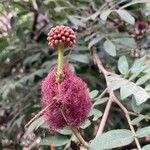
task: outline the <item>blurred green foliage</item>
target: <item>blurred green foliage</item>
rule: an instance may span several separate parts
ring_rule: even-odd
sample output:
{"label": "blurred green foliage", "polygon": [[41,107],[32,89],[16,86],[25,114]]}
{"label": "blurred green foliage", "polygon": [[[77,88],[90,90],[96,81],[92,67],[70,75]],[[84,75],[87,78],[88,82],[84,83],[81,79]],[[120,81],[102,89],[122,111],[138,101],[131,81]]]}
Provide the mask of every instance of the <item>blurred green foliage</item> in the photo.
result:
{"label": "blurred green foliage", "polygon": [[[72,133],[68,128],[63,129],[54,137],[50,135],[44,122],[42,117],[34,121],[27,130],[23,127],[31,118],[41,110],[41,98],[40,87],[41,81],[50,71],[57,62],[57,50],[47,46],[47,33],[51,27],[59,24],[63,24],[72,27],[76,33],[78,39],[75,48],[71,50],[69,48],[65,53],[65,57],[70,63],[72,67],[76,72],[88,85],[91,97],[93,100],[93,109],[87,121],[81,128],[81,132],[87,141],[92,140],[95,136],[95,132],[97,128],[104,110],[108,97],[107,93],[99,99],[99,95],[107,88],[115,91],[117,96],[129,111],[135,112],[137,116],[132,116],[132,123],[138,129],[137,136],[141,138],[140,142],[142,146],[148,144],[150,140],[144,137],[150,136],[149,122],[150,124],[150,105],[149,101],[150,97],[150,28],[146,28],[140,33],[137,22],[142,22],[149,24],[150,18],[147,14],[150,10],[146,3],[130,5],[129,7],[124,7],[129,4],[135,1],[129,0],[118,1],[116,0],[62,0],[8,0],[2,0],[0,4],[0,140],[0,149],[9,150],[27,150],[24,148],[33,149],[49,149],[50,144],[55,144],[60,150],[64,149],[74,150],[83,148],[78,145],[75,138]],[[92,144],[93,150],[99,141],[104,140],[108,147],[103,147],[111,149],[125,145],[119,145],[116,144],[121,142],[116,140],[114,145],[107,145],[109,135],[116,136],[116,134],[124,140],[122,136],[125,132],[129,138],[131,137],[130,131],[122,130],[129,128],[122,111],[115,105],[113,105],[104,131],[115,129],[123,129],[119,131],[112,131],[104,135],[100,139],[96,139]],[[107,69],[119,75],[119,76],[114,75],[110,76],[106,84],[104,77],[99,72],[93,61],[91,54],[91,50],[94,46],[97,50],[100,58]],[[133,136],[126,144],[130,146],[116,149],[131,149],[136,147],[132,140]],[[95,149],[99,150],[101,145]]]}

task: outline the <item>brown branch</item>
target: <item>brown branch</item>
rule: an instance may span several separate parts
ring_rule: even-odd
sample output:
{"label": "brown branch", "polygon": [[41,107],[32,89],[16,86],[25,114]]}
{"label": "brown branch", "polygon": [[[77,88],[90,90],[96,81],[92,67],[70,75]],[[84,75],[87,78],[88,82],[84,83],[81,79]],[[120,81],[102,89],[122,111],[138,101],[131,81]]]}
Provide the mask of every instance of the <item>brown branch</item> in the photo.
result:
{"label": "brown branch", "polygon": [[110,93],[109,99],[105,108],[105,110],[102,118],[101,121],[100,125],[98,129],[97,133],[96,137],[97,136],[101,135],[103,131],[108,117],[112,103],[113,99],[112,93]]}
{"label": "brown branch", "polygon": [[53,104],[50,104],[48,105],[37,114],[25,125],[25,129],[26,128],[34,121],[42,115],[43,115],[43,113]]}
{"label": "brown branch", "polygon": [[101,60],[100,60],[98,55],[97,52],[96,47],[93,46],[92,49],[92,51],[94,62],[97,66],[100,72],[102,72],[105,78],[107,78],[107,76],[111,74],[111,73],[106,70],[102,64]]}
{"label": "brown branch", "polygon": [[114,95],[114,102],[122,109],[125,114],[127,121],[131,130],[134,135],[134,139],[136,143],[136,145],[138,149],[139,150],[141,150],[142,149],[139,142],[138,138],[135,136],[135,132],[134,128],[131,123],[131,119],[128,111],[124,106],[117,98],[114,94],[113,97]]}
{"label": "brown branch", "polygon": [[[128,111],[117,98],[114,93],[113,91],[109,93],[109,99],[106,106],[102,119],[100,123],[100,125],[96,136],[97,136],[101,135],[104,129],[109,113],[112,103],[112,101],[116,102],[121,109],[122,109],[125,114],[127,121],[129,125],[130,129],[134,135],[135,135],[135,132],[134,128],[131,123],[131,119],[130,116],[131,112]],[[98,68],[103,74],[106,80],[108,78],[106,77],[112,73],[110,72],[108,72],[104,67],[102,64],[101,60],[100,60],[96,50],[96,47],[93,47],[93,51],[92,49],[94,61]],[[134,137],[134,138],[136,145],[138,149],[139,150],[141,150],[141,148],[138,138],[135,136]],[[133,113],[132,114],[133,116]]]}
{"label": "brown branch", "polygon": [[[102,134],[107,120],[109,114],[113,99],[112,94],[113,93],[109,93],[109,99],[105,108],[104,113],[101,120],[98,130],[98,131],[96,135],[97,136],[98,136]],[[102,71],[103,76],[104,75],[106,81],[108,75],[112,74],[106,70],[102,64],[101,60],[100,60],[98,55],[97,52],[96,47],[92,47],[92,52],[94,61],[98,68],[101,73]],[[107,90],[106,88],[106,90],[105,93]]]}
{"label": "brown branch", "polygon": [[50,145],[50,150],[55,150],[55,145],[53,144]]}
{"label": "brown branch", "polygon": [[94,99],[97,99],[98,100],[102,98],[107,92],[107,87],[99,96]]}

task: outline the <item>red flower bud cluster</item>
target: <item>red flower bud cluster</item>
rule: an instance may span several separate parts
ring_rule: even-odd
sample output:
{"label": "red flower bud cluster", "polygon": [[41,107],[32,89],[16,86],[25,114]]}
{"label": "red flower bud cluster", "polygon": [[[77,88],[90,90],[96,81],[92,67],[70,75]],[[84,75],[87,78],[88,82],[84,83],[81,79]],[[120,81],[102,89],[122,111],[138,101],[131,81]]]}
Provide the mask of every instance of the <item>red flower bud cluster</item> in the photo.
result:
{"label": "red flower bud cluster", "polygon": [[[45,111],[44,116],[49,127],[51,131],[56,131],[54,130],[59,129],[69,125],[69,126],[78,127],[85,121],[88,116],[91,109],[91,100],[88,91],[86,83],[80,78],[75,75],[71,70],[68,64],[64,64],[64,80],[59,84],[59,88],[58,90],[58,85],[56,81],[57,68],[53,68],[55,69],[43,80],[42,85],[42,101],[43,107],[50,105],[50,107]],[[60,108],[63,110],[66,118],[66,121],[64,118],[60,110]]]}
{"label": "red flower bud cluster", "polygon": [[136,40],[140,40],[144,38],[149,27],[149,24],[147,22],[143,21],[137,21],[135,25],[135,32],[136,33],[132,34],[132,38],[133,36]]}
{"label": "red flower bud cluster", "polygon": [[147,22],[142,21],[138,21],[137,23],[136,21],[135,28],[136,32],[139,32],[137,33],[141,32],[141,33],[145,32],[148,28],[148,26],[149,26]]}
{"label": "red flower bud cluster", "polygon": [[59,26],[53,27],[48,34],[48,39],[47,37],[48,43],[48,44],[54,48],[58,48],[58,46],[63,45],[65,49],[66,48],[72,48],[74,45],[76,41],[76,38],[75,33],[70,27],[66,27],[66,26],[61,25]]}

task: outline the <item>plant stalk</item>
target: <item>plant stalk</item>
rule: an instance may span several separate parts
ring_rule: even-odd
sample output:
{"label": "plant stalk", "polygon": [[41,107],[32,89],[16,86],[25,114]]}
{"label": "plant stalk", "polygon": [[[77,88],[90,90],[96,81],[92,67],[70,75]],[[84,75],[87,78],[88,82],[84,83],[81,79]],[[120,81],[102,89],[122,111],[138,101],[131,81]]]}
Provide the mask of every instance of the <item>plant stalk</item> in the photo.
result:
{"label": "plant stalk", "polygon": [[63,79],[64,75],[63,71],[64,59],[63,57],[64,53],[64,46],[62,45],[61,44],[58,48],[58,60],[57,73],[57,79],[56,79],[59,84]]}

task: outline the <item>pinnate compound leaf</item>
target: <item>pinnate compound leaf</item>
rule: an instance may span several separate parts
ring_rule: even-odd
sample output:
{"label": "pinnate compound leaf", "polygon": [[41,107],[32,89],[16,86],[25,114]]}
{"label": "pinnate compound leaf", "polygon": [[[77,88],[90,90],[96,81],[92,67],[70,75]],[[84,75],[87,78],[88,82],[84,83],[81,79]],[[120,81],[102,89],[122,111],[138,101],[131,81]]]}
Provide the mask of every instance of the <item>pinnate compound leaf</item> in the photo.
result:
{"label": "pinnate compound leaf", "polygon": [[143,128],[142,128],[138,130],[137,129],[136,135],[137,137],[142,138],[150,135],[150,126],[148,126]]}
{"label": "pinnate compound leaf", "polygon": [[110,40],[106,40],[104,43],[104,48],[107,53],[112,56],[116,56],[116,47]]}
{"label": "pinnate compound leaf", "polygon": [[65,136],[60,135],[56,135],[54,136],[50,136],[46,137],[43,139],[42,140],[40,144],[41,145],[47,145],[54,144],[56,146],[60,146],[64,145],[69,142],[69,139]]}
{"label": "pinnate compound leaf", "polygon": [[148,92],[143,88],[135,84],[135,83],[128,80],[115,75],[111,75],[113,76],[109,76],[107,79],[107,83],[108,89],[112,91],[115,90],[116,90],[122,87],[122,86],[126,86],[129,88],[125,88],[129,90],[128,93],[129,96],[129,93],[133,94],[135,98],[137,106],[138,105],[139,105],[143,103],[149,99],[150,97],[150,93]]}
{"label": "pinnate compound leaf", "polygon": [[116,130],[112,130],[105,133],[95,138],[92,142],[90,146],[89,150],[100,150],[111,149],[124,146],[128,145],[133,142],[134,139],[131,131],[129,130],[123,129],[120,129]]}

